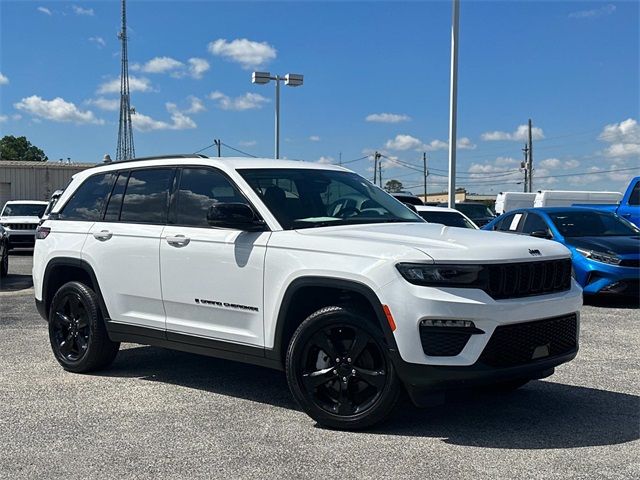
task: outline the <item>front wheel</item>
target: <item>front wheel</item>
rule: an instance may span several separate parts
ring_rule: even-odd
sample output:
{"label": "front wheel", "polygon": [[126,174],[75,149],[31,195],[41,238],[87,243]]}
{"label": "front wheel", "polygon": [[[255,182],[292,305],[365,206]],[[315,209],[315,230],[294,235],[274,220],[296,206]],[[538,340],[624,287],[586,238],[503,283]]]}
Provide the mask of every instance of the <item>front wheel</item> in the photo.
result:
{"label": "front wheel", "polygon": [[323,308],[310,315],[296,330],[289,345],[286,362],[286,375],[292,393],[304,411],[320,424],[332,428],[350,430],[366,428],[384,420],[391,412],[397,401],[401,390],[399,380],[384,344],[381,331],[368,319],[359,313],[342,307],[334,306]]}
{"label": "front wheel", "polygon": [[120,344],[109,340],[101,313],[96,293],[84,284],[73,281],[65,284],[58,290],[52,301],[49,313],[49,336],[52,349],[56,359],[65,370],[81,373],[98,370],[107,366],[114,360],[119,348]]}

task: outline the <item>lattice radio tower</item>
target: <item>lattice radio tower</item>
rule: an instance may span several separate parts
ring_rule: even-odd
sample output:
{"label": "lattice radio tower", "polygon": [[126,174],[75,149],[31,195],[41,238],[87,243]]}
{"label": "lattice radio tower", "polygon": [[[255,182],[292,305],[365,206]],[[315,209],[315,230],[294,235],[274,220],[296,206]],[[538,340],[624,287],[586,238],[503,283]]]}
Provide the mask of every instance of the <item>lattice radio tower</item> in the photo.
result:
{"label": "lattice radio tower", "polygon": [[130,107],[130,98],[128,69],[127,35],[126,16],[126,0],[122,0],[122,12],[121,16],[122,24],[122,28],[118,35],[121,42],[121,61],[120,94],[121,94],[118,139],[116,155],[116,161],[135,158],[135,152],[131,116],[136,111]]}

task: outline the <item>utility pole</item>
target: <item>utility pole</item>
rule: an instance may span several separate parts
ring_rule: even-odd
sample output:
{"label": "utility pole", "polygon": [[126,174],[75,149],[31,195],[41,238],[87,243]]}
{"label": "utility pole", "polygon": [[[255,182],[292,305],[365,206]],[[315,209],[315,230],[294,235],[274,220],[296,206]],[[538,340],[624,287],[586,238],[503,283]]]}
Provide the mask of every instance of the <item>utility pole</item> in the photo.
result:
{"label": "utility pole", "polygon": [[380,153],[376,151],[374,155],[374,168],[373,185],[377,184],[377,180],[378,166],[380,159],[381,155]]}
{"label": "utility pole", "polygon": [[459,0],[452,0],[452,19],[451,42],[451,68],[450,91],[450,113],[449,136],[449,151],[448,206],[455,209],[456,187],[456,156],[457,116],[457,90],[458,38],[459,16]]}
{"label": "utility pole", "polygon": [[341,167],[342,163],[342,152],[339,152],[339,164]]}
{"label": "utility pole", "polygon": [[528,179],[528,191],[531,192],[533,191],[533,156],[532,133],[532,121],[530,118],[528,121],[528,156],[527,163],[528,169],[527,167]]}
{"label": "utility pole", "polygon": [[217,156],[220,157],[221,157],[221,140],[219,139],[214,139],[214,144],[217,148]]}
{"label": "utility pole", "polygon": [[523,190],[525,193],[529,191],[528,178],[528,157],[529,149],[528,144],[525,144],[524,148],[522,149],[524,156],[524,160],[521,164],[521,168],[523,169],[524,173],[524,190]]}
{"label": "utility pole", "polygon": [[381,188],[383,187],[382,180],[382,163],[379,159],[378,163],[378,167],[379,171],[378,173],[379,187]]}
{"label": "utility pole", "polygon": [[424,178],[424,202],[428,201],[427,200],[427,179],[428,175],[427,164],[427,157],[426,152],[423,152],[423,164],[424,172],[423,170]]}

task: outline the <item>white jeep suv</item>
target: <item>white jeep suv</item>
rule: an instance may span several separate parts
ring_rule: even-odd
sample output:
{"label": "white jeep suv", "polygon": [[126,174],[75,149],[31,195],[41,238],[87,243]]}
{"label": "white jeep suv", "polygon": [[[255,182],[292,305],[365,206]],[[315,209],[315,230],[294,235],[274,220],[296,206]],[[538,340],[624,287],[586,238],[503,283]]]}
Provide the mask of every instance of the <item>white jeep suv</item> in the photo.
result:
{"label": "white jeep suv", "polygon": [[301,162],[178,155],[112,163],[77,173],[37,233],[33,273],[37,309],[49,323],[50,342],[56,359],[67,371],[84,372],[106,367],[114,360],[121,341],[172,348],[285,370],[291,392],[303,409],[320,424],[350,430],[371,425],[389,415],[403,387],[418,406],[432,402],[432,396],[447,389],[483,384],[511,390],[533,379],[549,376],[557,366],[576,357],[582,292],[572,277],[570,254],[561,244],[541,239],[428,224],[397,200],[358,175],[341,167]]}
{"label": "white jeep suv", "polygon": [[35,233],[47,206],[47,202],[41,201],[29,201],[17,200],[6,202],[0,214],[0,223],[5,229],[7,233],[9,241],[9,249],[18,248],[32,248],[35,243]]}

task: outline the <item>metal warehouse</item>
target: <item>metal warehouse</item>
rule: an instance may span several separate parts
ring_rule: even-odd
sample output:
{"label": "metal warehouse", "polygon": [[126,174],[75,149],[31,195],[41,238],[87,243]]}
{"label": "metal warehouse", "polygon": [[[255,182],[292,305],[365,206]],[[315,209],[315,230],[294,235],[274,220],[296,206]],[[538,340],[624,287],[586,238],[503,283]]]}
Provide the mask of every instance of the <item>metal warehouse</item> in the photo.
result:
{"label": "metal warehouse", "polygon": [[0,209],[7,200],[48,200],[54,191],[65,187],[75,173],[96,166],[96,164],[82,163],[43,162],[21,161],[0,161]]}

